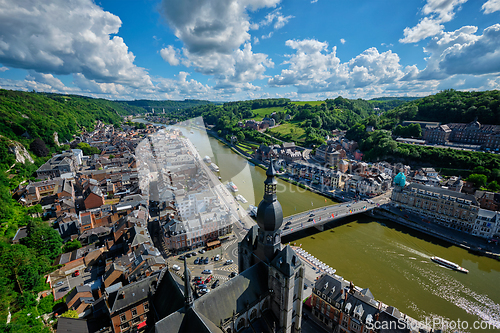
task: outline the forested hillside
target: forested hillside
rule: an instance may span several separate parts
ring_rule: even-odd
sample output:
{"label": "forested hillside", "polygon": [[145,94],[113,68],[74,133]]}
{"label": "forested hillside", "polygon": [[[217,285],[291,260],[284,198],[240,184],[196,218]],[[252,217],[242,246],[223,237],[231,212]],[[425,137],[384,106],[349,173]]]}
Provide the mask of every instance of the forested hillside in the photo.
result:
{"label": "forested hillside", "polygon": [[408,102],[384,114],[380,120],[382,126],[387,129],[407,120],[432,121],[444,123],[467,123],[472,121],[477,117],[479,122],[485,124],[493,124],[500,125],[500,91],[496,90],[480,92],[463,92],[450,89],[442,92],[413,101]]}

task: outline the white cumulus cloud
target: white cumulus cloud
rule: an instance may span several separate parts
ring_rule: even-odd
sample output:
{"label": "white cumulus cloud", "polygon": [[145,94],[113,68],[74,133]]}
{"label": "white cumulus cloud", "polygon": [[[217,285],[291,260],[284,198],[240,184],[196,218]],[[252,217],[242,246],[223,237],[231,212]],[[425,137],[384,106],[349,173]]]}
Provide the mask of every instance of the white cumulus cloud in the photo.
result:
{"label": "white cumulus cloud", "polygon": [[139,88],[150,86],[151,82],[148,73],[142,68],[134,65],[134,57],[121,37],[112,35],[117,34],[122,22],[117,16],[103,10],[89,0],[64,0],[30,1],[3,0],[0,9],[0,63],[6,66],[33,70],[40,73],[63,74],[80,73],[89,79],[101,82],[117,82],[134,87]]}
{"label": "white cumulus cloud", "polygon": [[179,58],[180,54],[179,50],[175,48],[171,45],[167,47],[162,49],[160,52],[161,57],[172,66],[176,66],[180,64],[180,62]]}
{"label": "white cumulus cloud", "polygon": [[[193,67],[195,71],[207,75],[213,75],[217,87],[246,87],[250,81],[263,78],[263,74],[267,67],[272,67],[273,63],[265,54],[252,52],[249,30],[258,28],[258,24],[251,24],[249,20],[248,11],[264,8],[274,7],[282,0],[186,0],[182,1],[172,0],[163,0],[161,4],[161,12],[176,36],[183,42],[182,55],[180,60],[180,54],[172,48],[166,48],[161,51],[162,57],[171,64],[181,61],[185,66]],[[280,16],[276,14],[269,23],[276,21],[275,25],[284,25],[289,18]]]}
{"label": "white cumulus cloud", "polygon": [[424,15],[429,15],[420,20],[418,24],[411,28],[407,26],[404,30],[404,38],[400,39],[399,42],[404,43],[415,43],[429,37],[434,36],[443,31],[444,27],[441,23],[448,22],[452,20],[455,14],[455,10],[459,7],[468,0],[428,0],[422,11]]}
{"label": "white cumulus cloud", "polygon": [[348,62],[342,63],[336,55],[336,46],[330,53],[327,43],[311,39],[304,40],[289,40],[285,44],[296,51],[282,64],[289,66],[280,73],[267,81],[270,86],[296,86],[299,93],[305,93],[327,91],[336,91],[364,87],[371,85],[381,85],[395,82],[405,75],[401,69],[398,55],[389,50],[380,54],[376,48],[369,48]]}
{"label": "white cumulus cloud", "polygon": [[483,10],[485,14],[489,14],[498,11],[500,11],[500,0],[489,0],[483,4],[481,9]]}

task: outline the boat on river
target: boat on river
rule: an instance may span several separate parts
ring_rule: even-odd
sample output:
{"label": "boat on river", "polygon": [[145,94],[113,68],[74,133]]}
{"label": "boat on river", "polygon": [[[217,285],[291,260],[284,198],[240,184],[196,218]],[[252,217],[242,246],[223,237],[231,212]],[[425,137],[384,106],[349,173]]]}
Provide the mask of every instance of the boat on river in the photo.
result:
{"label": "boat on river", "polygon": [[208,164],[212,163],[211,162],[211,158],[208,156],[206,156],[202,159]]}
{"label": "boat on river", "polygon": [[231,191],[236,192],[238,191],[238,189],[236,185],[232,182],[229,182],[227,185],[227,186]]}
{"label": "boat on river", "polygon": [[468,273],[468,270],[462,267],[457,264],[439,257],[434,256],[430,258],[433,262],[437,263],[442,266],[461,272],[466,273]]}
{"label": "boat on river", "polygon": [[242,202],[243,203],[247,203],[248,201],[240,194],[236,196],[236,200],[238,200]]}
{"label": "boat on river", "polygon": [[219,168],[215,163],[211,163],[210,166],[213,171],[218,172],[219,172]]}

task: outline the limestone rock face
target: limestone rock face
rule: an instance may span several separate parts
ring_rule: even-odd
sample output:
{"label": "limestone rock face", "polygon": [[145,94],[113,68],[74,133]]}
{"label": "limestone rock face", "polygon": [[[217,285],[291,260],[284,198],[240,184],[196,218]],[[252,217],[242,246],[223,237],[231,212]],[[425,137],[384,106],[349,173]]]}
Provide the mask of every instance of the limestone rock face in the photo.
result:
{"label": "limestone rock face", "polygon": [[58,133],[55,131],[53,134],[53,138],[54,142],[57,146],[61,146],[61,145],[58,140]]}
{"label": "limestone rock face", "polygon": [[13,153],[15,156],[16,162],[26,164],[24,163],[29,162],[34,163],[34,161],[32,157],[31,157],[29,153],[23,145],[17,141],[9,140],[8,148],[10,153]]}

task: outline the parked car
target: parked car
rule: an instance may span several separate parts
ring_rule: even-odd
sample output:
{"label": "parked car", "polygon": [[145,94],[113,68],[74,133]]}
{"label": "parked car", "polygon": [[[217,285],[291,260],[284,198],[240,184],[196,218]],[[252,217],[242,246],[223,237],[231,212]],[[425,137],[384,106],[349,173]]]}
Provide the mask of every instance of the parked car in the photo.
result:
{"label": "parked car", "polygon": [[202,289],[207,287],[206,284],[202,283],[198,284],[196,288],[198,289]]}
{"label": "parked car", "polygon": [[85,268],[84,272],[90,272],[91,271],[91,267],[86,267],[88,268]]}
{"label": "parked car", "polygon": [[192,279],[195,281],[201,281],[202,280],[201,276],[196,276]]}
{"label": "parked car", "polygon": [[310,216],[311,217],[315,216],[315,214],[313,213],[311,213]]}
{"label": "parked car", "polygon": [[58,290],[58,292],[64,292],[69,290],[69,287],[65,286],[67,287],[63,287]]}
{"label": "parked car", "polygon": [[219,261],[220,257],[221,256],[217,255],[216,256],[214,259],[215,261]]}
{"label": "parked car", "polygon": [[230,272],[232,273],[228,276],[231,278],[235,277],[237,274],[234,272]]}
{"label": "parked car", "polygon": [[187,253],[185,256],[186,258],[190,258],[192,256],[191,253]]}
{"label": "parked car", "polygon": [[287,230],[285,229],[290,229],[290,226],[285,226],[284,229]]}
{"label": "parked car", "polygon": [[212,285],[212,289],[216,288],[219,284],[219,280],[217,279]]}
{"label": "parked car", "polygon": [[210,276],[205,280],[205,284],[207,284],[212,280],[213,276]]}
{"label": "parked car", "polygon": [[206,269],[202,271],[202,274],[212,274],[212,270],[208,269]]}
{"label": "parked car", "polygon": [[231,259],[227,260],[226,259],[225,265],[228,265],[233,264],[233,260],[229,260]]}
{"label": "parked car", "polygon": [[61,282],[57,282],[54,286],[54,287],[58,287],[64,284],[64,281],[59,281]]}
{"label": "parked car", "polygon": [[80,275],[80,274],[79,270],[77,270],[73,272],[73,277],[76,277]]}
{"label": "parked car", "polygon": [[199,258],[197,258],[194,260],[194,264],[199,264],[200,261]]}
{"label": "parked car", "polygon": [[204,259],[204,264],[208,264],[209,262],[209,258],[208,257]]}
{"label": "parked car", "polygon": [[177,258],[180,260],[184,260],[185,258],[186,257],[182,255]]}
{"label": "parked car", "polygon": [[291,225],[291,222],[290,221],[285,224],[286,226]]}
{"label": "parked car", "polygon": [[207,293],[210,292],[210,289],[206,288],[199,290],[199,292],[202,296],[203,295]]}
{"label": "parked car", "polygon": [[191,254],[190,252],[191,256],[197,256],[197,253],[196,252],[192,252]]}
{"label": "parked car", "polygon": [[206,251],[204,249],[200,249],[199,252],[199,253],[204,254]]}
{"label": "parked car", "polygon": [[181,269],[180,266],[176,265],[173,265],[172,268],[173,269],[176,271],[179,271]]}

